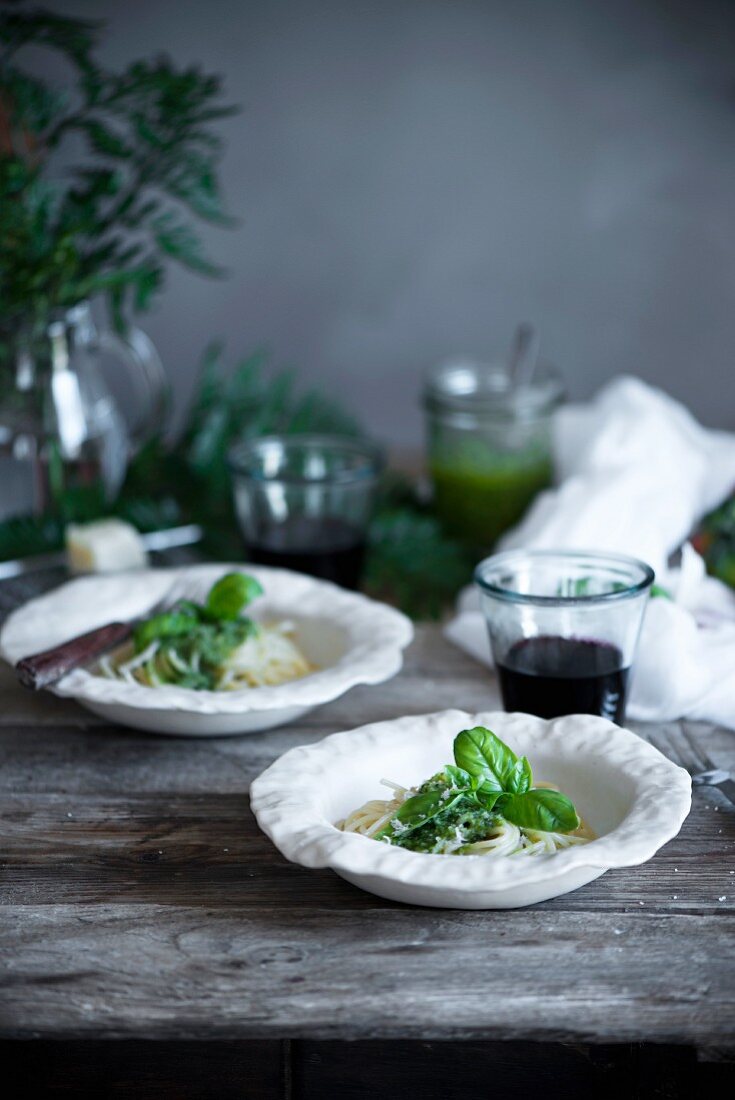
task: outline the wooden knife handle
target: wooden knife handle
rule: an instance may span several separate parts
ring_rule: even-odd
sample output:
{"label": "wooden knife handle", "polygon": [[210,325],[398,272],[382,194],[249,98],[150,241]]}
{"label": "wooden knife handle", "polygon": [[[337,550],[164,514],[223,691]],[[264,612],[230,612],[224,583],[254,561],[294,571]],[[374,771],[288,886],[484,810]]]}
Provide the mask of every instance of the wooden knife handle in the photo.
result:
{"label": "wooden knife handle", "polygon": [[21,684],[27,688],[35,690],[51,685],[76,668],[88,664],[128,638],[135,624],[130,622],[113,622],[71,639],[60,645],[24,658],[15,665],[16,674]]}

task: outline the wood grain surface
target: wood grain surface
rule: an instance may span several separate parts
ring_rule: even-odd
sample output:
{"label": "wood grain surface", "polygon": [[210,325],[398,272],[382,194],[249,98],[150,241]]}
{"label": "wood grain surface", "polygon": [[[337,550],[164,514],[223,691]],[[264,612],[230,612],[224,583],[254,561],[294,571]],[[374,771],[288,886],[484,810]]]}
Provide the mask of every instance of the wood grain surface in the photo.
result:
{"label": "wood grain surface", "polygon": [[[735,1046],[735,811],[717,792],[695,791],[693,811],[679,836],[644,867],[611,872],[578,891],[527,910],[482,913],[411,908],[363,894],[328,871],[309,871],[286,863],[258,831],[246,797],[250,780],[285,749],[364,722],[456,706],[472,711],[498,706],[497,686],[489,673],[446,643],[437,627],[421,627],[402,673],[387,685],[356,689],[291,727],[250,737],[197,740],[152,737],[107,726],[69,701],[23,693],[6,669],[0,670],[0,816],[2,827],[0,886],[0,1031],[5,1037],[57,1039],[284,1039],[545,1040],[615,1044],[648,1041],[710,1048]],[[735,740],[730,732],[699,725],[690,728],[719,764],[735,765]]]}

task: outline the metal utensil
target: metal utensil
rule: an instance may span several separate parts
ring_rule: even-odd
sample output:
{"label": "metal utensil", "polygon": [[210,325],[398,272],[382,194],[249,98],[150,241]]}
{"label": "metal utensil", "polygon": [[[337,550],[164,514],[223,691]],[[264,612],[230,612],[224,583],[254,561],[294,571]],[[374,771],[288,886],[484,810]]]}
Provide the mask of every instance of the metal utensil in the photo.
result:
{"label": "metal utensil", "polygon": [[18,661],[14,667],[17,678],[24,687],[34,691],[54,684],[76,668],[89,664],[128,639],[139,623],[162,611],[172,604],[174,584],[161,599],[144,614],[131,620],[108,623],[51,648],[28,656]]}
{"label": "metal utensil", "polygon": [[518,325],[515,333],[510,355],[508,370],[512,388],[516,390],[524,388],[531,384],[537,366],[540,342],[537,330],[532,324],[525,322]]}
{"label": "metal utensil", "polygon": [[[152,551],[160,551],[198,543],[204,535],[200,525],[192,524],[162,530],[141,535],[141,539],[146,549]],[[61,550],[0,562],[0,581],[43,570],[65,565],[67,561],[66,551]]]}
{"label": "metal utensil", "polygon": [[680,736],[676,737],[672,731],[659,731],[654,735],[649,735],[648,740],[665,755],[683,767],[691,774],[693,786],[709,786],[718,788],[733,805],[735,805],[735,783],[729,771],[717,767],[706,752],[685,729],[679,729]]}

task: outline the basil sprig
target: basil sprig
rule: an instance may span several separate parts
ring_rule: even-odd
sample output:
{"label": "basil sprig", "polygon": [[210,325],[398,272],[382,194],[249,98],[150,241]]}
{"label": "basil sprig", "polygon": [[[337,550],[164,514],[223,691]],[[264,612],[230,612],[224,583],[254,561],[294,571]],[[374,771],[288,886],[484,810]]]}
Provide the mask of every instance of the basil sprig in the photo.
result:
{"label": "basil sprig", "polygon": [[534,787],[531,766],[526,756],[519,757],[491,731],[483,726],[460,732],[454,742],[454,754],[457,764],[482,784],[478,790],[498,792],[494,805],[495,810],[508,821],[520,827],[553,832],[571,832],[579,826],[579,819],[571,800],[560,792]]}
{"label": "basil sprig", "polygon": [[406,799],[388,823],[375,834],[375,839],[396,838],[417,829],[463,800],[489,812],[495,812],[520,828],[563,833],[571,832],[579,826],[579,818],[571,800],[560,792],[544,788],[534,788],[531,766],[526,756],[519,757],[489,729],[478,726],[459,733],[453,742],[455,765],[446,765],[442,773],[447,785],[440,789],[421,792]]}
{"label": "basil sprig", "polygon": [[[230,573],[221,577],[211,588],[204,604],[185,599],[179,600],[173,608],[148,618],[137,625],[134,631],[134,643],[136,652],[140,653],[152,642],[189,637],[198,641],[209,637],[215,631],[228,636],[232,643],[230,649],[239,644],[255,629],[254,624],[241,613],[250,602],[263,593],[262,585],[253,577],[242,573]],[[232,623],[237,624],[238,630],[227,626]]]}

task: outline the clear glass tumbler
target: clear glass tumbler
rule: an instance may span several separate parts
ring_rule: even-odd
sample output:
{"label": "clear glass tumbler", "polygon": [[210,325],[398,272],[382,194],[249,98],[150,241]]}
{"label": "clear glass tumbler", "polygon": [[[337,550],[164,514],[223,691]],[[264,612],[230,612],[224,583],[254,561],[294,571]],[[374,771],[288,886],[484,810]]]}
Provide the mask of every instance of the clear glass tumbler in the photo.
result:
{"label": "clear glass tumbler", "polygon": [[597,714],[621,723],[624,719],[630,671],[655,572],[643,562],[623,555],[585,552],[525,551],[507,551],[485,559],[476,568],[475,581],[479,589],[505,708],[549,718],[575,713]]}
{"label": "clear glass tumbler", "polygon": [[367,529],[382,461],[381,451],[370,442],[334,436],[308,434],[285,436],[268,436],[239,443],[229,454],[236,510],[249,559],[256,563],[297,570],[354,589],[359,587],[365,556]]}

